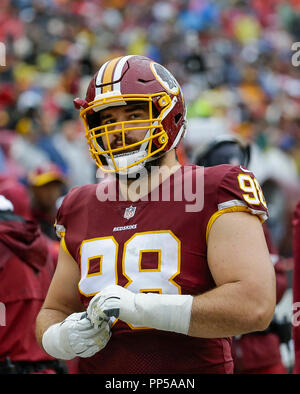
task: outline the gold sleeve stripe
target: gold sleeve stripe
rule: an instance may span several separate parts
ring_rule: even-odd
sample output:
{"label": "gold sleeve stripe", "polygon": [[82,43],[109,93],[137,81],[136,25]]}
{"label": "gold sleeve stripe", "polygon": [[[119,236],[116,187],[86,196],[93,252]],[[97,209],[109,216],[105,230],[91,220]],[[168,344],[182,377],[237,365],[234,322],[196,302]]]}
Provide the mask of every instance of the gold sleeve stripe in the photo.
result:
{"label": "gold sleeve stripe", "polygon": [[65,232],[56,231],[60,238],[63,238],[65,236]]}
{"label": "gold sleeve stripe", "polygon": [[65,238],[66,237],[62,236],[61,243],[61,245],[64,250],[67,254],[73,258],[69,251],[68,250],[65,242]]}
{"label": "gold sleeve stripe", "polygon": [[208,237],[212,226],[216,219],[220,216],[225,213],[236,212],[251,212],[249,208],[245,206],[234,206],[226,208],[220,210],[216,212],[211,216],[207,226],[206,233],[206,242],[208,241]]}

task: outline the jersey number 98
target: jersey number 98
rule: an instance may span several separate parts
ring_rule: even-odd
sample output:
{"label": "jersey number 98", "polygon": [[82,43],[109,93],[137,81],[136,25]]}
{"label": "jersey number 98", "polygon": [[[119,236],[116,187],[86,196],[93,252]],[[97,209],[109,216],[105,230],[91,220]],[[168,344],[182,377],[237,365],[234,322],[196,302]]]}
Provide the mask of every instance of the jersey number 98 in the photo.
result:
{"label": "jersey number 98", "polygon": [[[81,258],[81,278],[78,286],[80,292],[86,296],[92,296],[107,286],[113,284],[118,284],[118,264],[121,264],[122,274],[128,281],[125,287],[134,292],[155,292],[171,294],[180,294],[181,290],[180,286],[174,282],[174,278],[180,273],[180,255],[181,245],[179,239],[170,231],[161,231],[137,233],[132,236],[124,245],[122,256],[122,260],[118,259],[119,255],[119,245],[113,236],[91,239],[83,241],[80,248]],[[158,261],[154,269],[143,268],[142,263],[142,255],[149,252],[156,252]],[[91,261],[97,259],[99,262],[99,271],[90,274],[90,265]]]}

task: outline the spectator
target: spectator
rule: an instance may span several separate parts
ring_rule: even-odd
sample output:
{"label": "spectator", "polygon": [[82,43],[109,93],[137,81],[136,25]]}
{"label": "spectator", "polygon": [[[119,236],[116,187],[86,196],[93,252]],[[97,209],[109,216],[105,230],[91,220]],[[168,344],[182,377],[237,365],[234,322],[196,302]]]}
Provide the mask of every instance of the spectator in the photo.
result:
{"label": "spectator", "polygon": [[31,197],[31,211],[32,217],[40,226],[43,233],[53,241],[58,241],[54,227],[55,220],[58,208],[59,198],[62,197],[66,189],[66,180],[64,176],[57,166],[53,165],[49,166],[39,167],[36,170],[29,173],[27,179],[28,184]]}
{"label": "spectator", "polygon": [[[19,373],[23,374],[40,372],[47,373],[60,373],[65,370],[64,366],[45,353],[39,346],[35,338],[34,322],[43,302],[57,262],[52,259],[46,240],[41,233],[38,225],[18,215],[23,213],[26,218],[30,213],[29,205],[19,192],[22,188],[12,180],[10,186],[6,186],[1,190],[4,184],[0,183],[0,231],[1,235],[0,248],[0,298],[5,306],[5,325],[0,327],[0,373]],[[9,201],[2,193],[13,198]]]}
{"label": "spectator", "polygon": [[70,188],[96,182],[96,170],[86,148],[86,143],[83,134],[79,128],[79,124],[69,115],[63,119],[63,120],[60,124],[60,128],[61,132],[56,134],[53,139],[53,143],[56,149],[67,163],[68,169],[68,187]]}

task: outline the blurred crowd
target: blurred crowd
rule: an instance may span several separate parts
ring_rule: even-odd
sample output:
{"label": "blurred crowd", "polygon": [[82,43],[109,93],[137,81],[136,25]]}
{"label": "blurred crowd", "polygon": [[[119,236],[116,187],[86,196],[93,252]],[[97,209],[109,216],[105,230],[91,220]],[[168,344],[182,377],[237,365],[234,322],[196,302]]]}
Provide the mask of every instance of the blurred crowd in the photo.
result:
{"label": "blurred crowd", "polygon": [[6,66],[0,69],[0,171],[21,176],[47,162],[55,163],[67,177],[70,187],[94,181],[95,170],[87,152],[77,115],[73,109],[73,98],[82,95],[90,76],[108,59],[119,55],[136,54],[146,55],[168,67],[177,78],[182,86],[188,106],[188,116],[191,121],[188,135],[192,140],[203,141],[215,133],[227,131],[237,133],[258,146],[260,150],[274,155],[272,148],[276,148],[282,177],[288,176],[292,182],[298,180],[300,169],[300,138],[298,130],[300,122],[300,94],[299,67],[292,65],[292,43],[300,40],[300,2],[296,0],[225,0],[221,1],[203,0],[170,0],[166,1],[130,0],[2,0],[0,10],[0,41],[6,44]]}
{"label": "blurred crowd", "polygon": [[87,148],[79,115],[72,104],[75,97],[83,97],[90,78],[104,62],[113,57],[131,54],[145,55],[166,66],[176,77],[182,87],[187,105],[188,132],[181,146],[184,161],[192,162],[197,154],[206,148],[214,137],[222,134],[237,135],[251,146],[251,160],[249,166],[263,186],[270,212],[269,228],[281,256],[292,257],[291,233],[291,217],[300,195],[300,67],[297,63],[300,59],[293,44],[300,41],[300,0],[84,0],[0,0],[0,43],[5,43],[5,65],[0,65],[0,176],[15,177],[27,187],[31,201],[32,216],[37,218],[43,231],[54,241],[56,237],[52,226],[60,198],[72,187],[96,182],[96,169]]}

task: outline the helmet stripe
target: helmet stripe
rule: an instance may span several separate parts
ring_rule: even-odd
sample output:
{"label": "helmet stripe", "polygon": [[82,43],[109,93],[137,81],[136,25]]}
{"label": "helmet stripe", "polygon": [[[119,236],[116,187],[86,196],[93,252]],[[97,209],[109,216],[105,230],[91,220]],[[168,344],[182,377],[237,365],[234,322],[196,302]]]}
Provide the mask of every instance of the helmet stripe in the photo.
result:
{"label": "helmet stripe", "polygon": [[100,85],[102,84],[102,80],[104,72],[109,62],[108,60],[107,62],[102,65],[99,70],[97,75],[96,82],[95,97],[99,96],[101,93],[101,89]]}
{"label": "helmet stripe", "polygon": [[123,69],[126,61],[134,55],[126,56],[115,58],[103,64],[99,70],[96,80],[96,84],[95,95],[97,97],[102,94],[107,92],[116,91],[120,92],[120,82],[116,83],[117,84],[112,84],[113,81],[117,81],[121,78]]}
{"label": "helmet stripe", "polygon": [[102,93],[104,93],[112,91],[112,86],[111,84],[115,78],[113,80],[113,75],[115,68],[116,65],[121,58],[122,57],[119,57],[112,60],[108,63],[106,68],[104,72],[103,79],[103,84],[109,84],[102,87]]}
{"label": "helmet stripe", "polygon": [[[121,58],[121,59],[116,66],[114,80],[118,81],[121,78],[122,74],[123,68],[127,60],[133,56],[135,55],[129,55]],[[119,93],[121,89],[120,86],[120,82],[119,82],[115,84],[113,88],[114,91],[119,91]]]}

